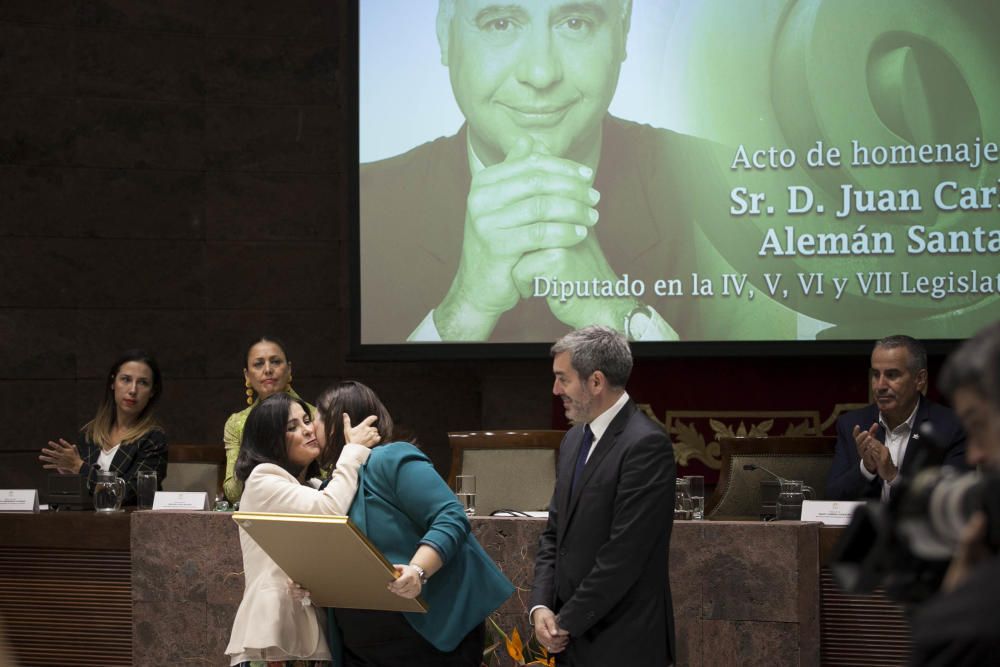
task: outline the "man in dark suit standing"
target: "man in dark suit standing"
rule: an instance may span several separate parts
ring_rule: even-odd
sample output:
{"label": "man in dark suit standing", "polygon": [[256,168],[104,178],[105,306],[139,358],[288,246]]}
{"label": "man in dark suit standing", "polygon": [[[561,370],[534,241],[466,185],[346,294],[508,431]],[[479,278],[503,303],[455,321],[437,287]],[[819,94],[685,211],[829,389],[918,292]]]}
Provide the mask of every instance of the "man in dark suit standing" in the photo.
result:
{"label": "man in dark suit standing", "polygon": [[920,446],[919,427],[923,422],[931,422],[939,442],[948,444],[944,465],[965,468],[966,434],[953,410],[928,400],[924,395],[928,380],[926,351],[919,341],[904,335],[894,335],[877,341],[871,354],[870,380],[875,403],[843,415],[837,421],[837,440],[834,458],[827,484],[826,495],[830,500],[856,500],[864,498],[888,499],[892,488],[899,483],[900,476],[909,474],[914,455]]}
{"label": "man in dark suit standing", "polygon": [[553,393],[563,400],[567,418],[575,424],[561,443],[557,480],[536,559],[530,618],[539,641],[556,655],[559,667],[602,667],[619,664],[662,667],[674,661],[673,614],[668,575],[668,551],[673,519],[675,472],[673,449],[665,432],[637,408],[624,389],[632,368],[632,354],[624,336],[608,327],[593,326],[568,333],[552,347],[554,382]]}

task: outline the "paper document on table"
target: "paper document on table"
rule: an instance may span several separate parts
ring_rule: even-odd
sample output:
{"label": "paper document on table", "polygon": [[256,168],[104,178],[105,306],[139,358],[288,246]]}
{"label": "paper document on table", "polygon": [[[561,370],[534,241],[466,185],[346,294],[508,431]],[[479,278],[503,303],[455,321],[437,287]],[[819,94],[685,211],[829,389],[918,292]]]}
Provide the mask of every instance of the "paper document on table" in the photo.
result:
{"label": "paper document on table", "polygon": [[817,521],[831,526],[836,525],[845,526],[849,524],[854,511],[858,506],[863,505],[864,501],[818,501],[804,500],[802,506],[801,521]]}

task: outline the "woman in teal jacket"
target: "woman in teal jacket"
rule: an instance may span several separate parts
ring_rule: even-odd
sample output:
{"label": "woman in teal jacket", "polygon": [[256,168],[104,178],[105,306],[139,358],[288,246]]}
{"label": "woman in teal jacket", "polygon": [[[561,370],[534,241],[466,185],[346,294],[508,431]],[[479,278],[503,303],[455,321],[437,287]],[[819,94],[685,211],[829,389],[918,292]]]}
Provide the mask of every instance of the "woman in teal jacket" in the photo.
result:
{"label": "woman in teal jacket", "polygon": [[392,442],[393,420],[373,390],[359,382],[343,382],[328,389],[318,398],[316,431],[328,460],[336,460],[344,440],[342,415],[376,415],[382,444],[373,449],[367,463],[360,468],[358,490],[348,516],[395,567],[400,576],[388,585],[391,591],[406,598],[421,596],[428,606],[427,614],[339,609],[331,610],[332,647],[336,651],[338,631],[342,639],[344,667],[427,664],[442,667],[480,667],[484,645],[484,620],[512,594],[513,587],[472,535],[464,510],[426,456],[410,442]]}

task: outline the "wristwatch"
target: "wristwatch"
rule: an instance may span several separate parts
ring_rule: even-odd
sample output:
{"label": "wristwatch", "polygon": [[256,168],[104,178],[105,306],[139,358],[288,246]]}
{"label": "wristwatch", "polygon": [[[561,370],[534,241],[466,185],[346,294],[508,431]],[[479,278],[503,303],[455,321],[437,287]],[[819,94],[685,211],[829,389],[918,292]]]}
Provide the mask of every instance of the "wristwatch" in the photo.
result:
{"label": "wristwatch", "polygon": [[678,340],[677,334],[669,324],[650,306],[639,303],[625,316],[623,324],[623,333],[628,340],[635,341],[661,341]]}
{"label": "wristwatch", "polygon": [[417,571],[421,585],[426,585],[428,579],[425,570],[421,567],[415,563],[411,562],[409,565]]}

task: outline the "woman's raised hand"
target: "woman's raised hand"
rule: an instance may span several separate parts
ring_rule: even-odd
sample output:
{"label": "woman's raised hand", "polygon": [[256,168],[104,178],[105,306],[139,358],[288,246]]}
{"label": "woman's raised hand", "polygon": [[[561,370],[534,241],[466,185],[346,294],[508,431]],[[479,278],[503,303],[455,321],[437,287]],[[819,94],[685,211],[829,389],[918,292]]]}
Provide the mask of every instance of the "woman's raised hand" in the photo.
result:
{"label": "woman's raised hand", "polygon": [[79,473],[83,462],[76,445],[61,438],[57,441],[48,441],[48,448],[43,448],[38,459],[44,463],[43,468],[57,471],[62,474],[72,474]]}
{"label": "woman's raised hand", "polygon": [[351,425],[350,416],[344,412],[343,417],[345,440],[345,444],[358,444],[369,448],[373,447],[379,443],[381,437],[377,429],[372,424],[377,420],[377,416],[372,415],[364,419],[361,423],[356,426]]}

